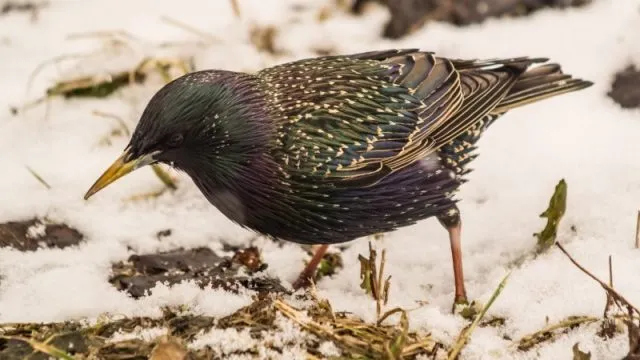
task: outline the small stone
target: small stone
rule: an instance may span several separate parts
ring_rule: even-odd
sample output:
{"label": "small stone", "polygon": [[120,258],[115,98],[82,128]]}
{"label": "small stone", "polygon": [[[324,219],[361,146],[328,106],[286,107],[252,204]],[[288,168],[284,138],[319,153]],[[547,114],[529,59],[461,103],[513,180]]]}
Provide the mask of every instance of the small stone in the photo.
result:
{"label": "small stone", "polygon": [[633,65],[631,65],[616,74],[612,87],[608,94],[613,100],[624,108],[640,108],[640,69],[638,69]]}
{"label": "small stone", "polygon": [[65,248],[70,246],[77,245],[83,240],[83,235],[78,231],[65,224],[52,223],[41,219],[32,219],[24,221],[12,221],[0,224],[0,248],[7,247],[15,248],[20,251],[34,251],[42,247],[49,248]]}

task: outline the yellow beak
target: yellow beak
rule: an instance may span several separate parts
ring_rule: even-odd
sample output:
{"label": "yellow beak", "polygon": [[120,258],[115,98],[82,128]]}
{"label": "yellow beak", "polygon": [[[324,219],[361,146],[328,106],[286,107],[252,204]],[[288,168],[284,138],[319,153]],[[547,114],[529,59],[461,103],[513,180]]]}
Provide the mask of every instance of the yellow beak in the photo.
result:
{"label": "yellow beak", "polygon": [[85,201],[93,195],[118,179],[132,172],[137,169],[155,162],[153,156],[155,153],[144,155],[136,159],[126,160],[130,155],[126,149],[123,154],[105,171],[91,187],[84,196]]}

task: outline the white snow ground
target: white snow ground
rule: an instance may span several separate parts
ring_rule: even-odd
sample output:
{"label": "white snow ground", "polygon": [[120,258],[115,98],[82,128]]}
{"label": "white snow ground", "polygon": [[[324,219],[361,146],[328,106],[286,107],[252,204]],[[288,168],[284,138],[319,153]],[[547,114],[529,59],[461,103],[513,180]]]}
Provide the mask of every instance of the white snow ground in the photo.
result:
{"label": "white snow ground", "polygon": [[[107,281],[111,263],[128,258],[127,246],[139,253],[180,247],[220,246],[219,238],[242,243],[253,235],[230,222],[204,200],[189,179],[181,175],[178,190],[148,201],[126,202],[122,199],[162,186],[147,168],[117,182],[86,203],[81,197],[103,169],[120,153],[128,139],[123,136],[113,138],[110,146],[99,141],[117,126],[114,121],[92,115],[94,109],[123,116],[132,128],[148,99],[160,85],[160,81],[122,91],[106,100],[54,100],[21,116],[9,116],[8,108],[41,95],[44,89],[62,76],[135,64],[144,54],[194,55],[197,67],[254,71],[264,66],[313,55],[312,48],[333,48],[342,53],[397,47],[417,47],[456,57],[546,56],[562,64],[565,71],[596,82],[592,88],[521,108],[500,119],[480,142],[480,156],[473,165],[476,169],[460,193],[464,227],[463,247],[466,278],[470,298],[486,301],[506,272],[509,263],[535,247],[534,233],[545,225],[539,217],[559,179],[566,178],[569,187],[568,208],[558,238],[580,263],[604,279],[607,275],[607,256],[613,255],[615,287],[636,304],[640,304],[640,250],[633,248],[636,214],[640,204],[640,141],[640,111],[623,110],[606,96],[614,72],[634,61],[640,65],[640,0],[597,0],[589,8],[563,11],[545,10],[527,18],[491,20],[481,25],[462,28],[433,23],[399,41],[382,40],[379,35],[388,15],[385,9],[373,6],[362,18],[336,12],[322,24],[314,21],[320,8],[331,1],[240,0],[242,20],[235,19],[227,0],[52,1],[35,23],[24,13],[0,17],[0,157],[3,169],[0,178],[0,222],[31,218],[36,214],[67,223],[84,233],[88,240],[77,248],[26,253],[0,249],[0,322],[65,320],[96,317],[104,313],[130,315],[158,315],[160,305],[189,304],[194,311],[223,316],[250,302],[250,296],[198,289],[195,285],[158,286],[150,297],[136,301],[117,291]],[[606,299],[600,287],[577,270],[556,248],[516,268],[489,314],[507,317],[506,330],[477,329],[463,353],[465,359],[568,358],[575,341],[595,359],[621,358],[627,351],[626,334],[605,342],[594,336],[595,327],[585,327],[526,353],[519,353],[511,343],[502,339],[505,332],[515,339],[571,315],[601,316]],[[435,220],[428,220],[390,234],[375,246],[388,249],[387,273],[393,276],[389,307],[416,308],[418,299],[429,303],[410,313],[411,328],[430,330],[442,341],[452,342],[466,322],[449,314],[453,288],[449,246],[446,234]],[[319,282],[320,295],[329,298],[335,310],[350,311],[367,319],[375,318],[375,306],[359,289],[357,254],[367,254],[367,239],[359,239],[343,253],[345,268],[332,278]],[[28,78],[39,64],[56,56],[98,50],[99,38],[68,39],[69,34],[124,30],[141,39],[114,60],[105,56],[49,67],[37,77],[25,96]],[[266,240],[259,243],[271,274],[292,282],[307,256],[295,243],[279,248]],[[281,28],[275,43],[289,55],[275,57],[258,53],[248,40],[248,23],[272,24]],[[162,21],[162,15],[179,20],[218,38],[199,36]],[[33,168],[53,187],[48,191],[30,175],[25,166]],[[165,41],[185,41],[191,43],[159,50],[152,44]],[[156,231],[171,227],[174,235],[158,243]],[[198,341],[213,344],[231,337],[209,336]],[[292,3],[306,4],[304,12],[293,12]],[[210,41],[206,47],[193,44]]]}

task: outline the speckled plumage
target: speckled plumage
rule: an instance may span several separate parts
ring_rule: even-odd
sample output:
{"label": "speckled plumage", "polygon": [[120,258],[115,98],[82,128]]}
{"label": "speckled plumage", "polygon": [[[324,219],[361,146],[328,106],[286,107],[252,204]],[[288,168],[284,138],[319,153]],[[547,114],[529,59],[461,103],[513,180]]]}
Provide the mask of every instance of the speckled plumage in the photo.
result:
{"label": "speckled plumage", "polygon": [[259,232],[299,243],[340,243],[371,234],[389,231],[437,215],[441,221],[455,222],[458,216],[454,195],[469,169],[467,165],[474,158],[475,142],[491,122],[508,110],[528,102],[587,87],[590,83],[562,74],[558,65],[542,65],[527,71],[529,65],[547,60],[524,58],[488,61],[449,60],[426,52],[408,49],[306,59],[269,68],[252,75],[215,70],[191,73],[167,85],[151,100],[130,143],[133,154],[149,152],[153,148],[170,147],[172,136],[179,134],[186,140],[172,151],[163,151],[158,160],[173,164],[188,173],[210,201],[232,220]]}
{"label": "speckled plumage", "polygon": [[389,231],[435,215],[443,222],[456,222],[458,216],[454,195],[469,169],[467,165],[474,158],[475,142],[491,122],[508,110],[528,102],[586,87],[590,83],[562,74],[558,65],[543,65],[527,70],[531,64],[547,60],[524,58],[488,61],[449,60],[426,52],[409,49],[307,59],[268,68],[253,75],[213,70],[189,74],[168,85],[152,99],[131,142],[131,147],[139,153],[146,152],[144,143],[164,143],[173,133],[183,133],[187,146],[159,158],[187,172],[211,202],[234,221],[265,234],[300,243],[340,243],[371,234]]}
{"label": "speckled plumage", "polygon": [[[211,203],[234,222],[264,234],[298,243],[327,244],[344,242],[363,236],[390,231],[435,216],[448,231],[452,250],[456,302],[466,302],[460,242],[461,223],[455,195],[475,155],[476,142],[494,121],[509,110],[538,100],[588,87],[591,83],[564,75],[557,64],[532,65],[547,59],[519,58],[483,61],[446,59],[427,52],[408,49],[306,59],[265,69],[253,75],[219,70],[210,70],[190,73],[166,85],[151,99],[124,153],[98,180],[87,193],[86,198],[128,172],[155,162],[171,164],[187,173]],[[301,286],[312,276],[326,248],[322,246],[294,285]]]}

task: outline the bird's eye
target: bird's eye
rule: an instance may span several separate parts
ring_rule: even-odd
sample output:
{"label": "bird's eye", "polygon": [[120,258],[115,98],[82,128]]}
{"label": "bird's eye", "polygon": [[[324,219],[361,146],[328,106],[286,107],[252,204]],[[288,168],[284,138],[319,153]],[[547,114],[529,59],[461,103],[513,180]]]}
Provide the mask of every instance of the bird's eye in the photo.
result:
{"label": "bird's eye", "polygon": [[174,134],[173,134],[167,139],[166,144],[167,146],[172,147],[177,147],[181,145],[183,141],[184,137],[181,133],[176,133]]}

